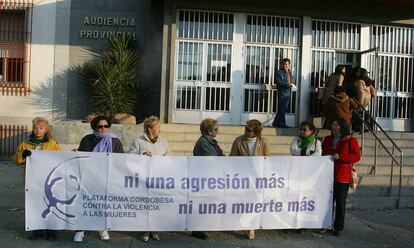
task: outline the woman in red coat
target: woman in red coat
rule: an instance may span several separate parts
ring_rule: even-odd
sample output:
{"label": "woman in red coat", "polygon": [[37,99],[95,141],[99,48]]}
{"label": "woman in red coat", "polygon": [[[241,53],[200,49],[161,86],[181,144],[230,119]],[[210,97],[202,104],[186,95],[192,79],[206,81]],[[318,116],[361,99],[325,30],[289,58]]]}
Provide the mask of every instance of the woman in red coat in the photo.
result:
{"label": "woman in red coat", "polygon": [[360,160],[360,148],[357,139],[353,137],[349,134],[349,128],[344,119],[335,119],[332,124],[331,129],[331,135],[324,138],[322,145],[322,156],[331,155],[334,161],[334,194],[333,199],[336,204],[334,226],[336,236],[340,236],[342,231],[344,228],[345,210],[346,206],[346,200],[350,183],[351,165],[354,164]]}

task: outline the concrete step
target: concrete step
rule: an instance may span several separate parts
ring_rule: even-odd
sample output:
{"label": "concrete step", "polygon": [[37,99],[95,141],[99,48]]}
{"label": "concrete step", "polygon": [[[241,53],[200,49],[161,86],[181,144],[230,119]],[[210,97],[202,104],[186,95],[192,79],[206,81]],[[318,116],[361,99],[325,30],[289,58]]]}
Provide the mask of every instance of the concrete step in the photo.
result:
{"label": "concrete step", "polygon": [[[383,156],[382,153],[380,157],[379,155],[377,158],[377,164],[382,165],[391,165],[391,157],[387,156]],[[363,155],[358,163],[361,164],[374,164],[374,156]],[[412,156],[405,156],[403,159],[403,161],[404,165],[408,165],[410,166],[414,165],[414,157]],[[397,157],[398,162],[399,161],[399,157]]]}
{"label": "concrete step", "polygon": [[[347,199],[347,208],[354,209],[391,209],[396,208],[397,202],[397,197],[393,196],[390,197],[386,196],[361,196],[350,194]],[[400,201],[400,208],[410,208],[414,207],[414,196],[403,196]]]}
{"label": "concrete step", "polygon": [[[390,183],[390,176],[388,175],[366,175],[360,174],[359,183],[360,186],[374,187],[379,186],[386,186],[388,187]],[[409,187],[413,189],[414,189],[414,175],[402,175],[401,181],[401,185],[404,187]],[[392,182],[393,187],[399,185],[399,176],[394,174]]]}
{"label": "concrete step", "polygon": [[[375,152],[375,150],[373,146],[370,147],[364,146],[364,149],[363,154],[366,155],[370,156],[374,156]],[[414,156],[414,148],[402,148],[402,149],[404,156]],[[381,147],[377,147],[377,154],[379,155],[383,154],[384,155],[388,154],[385,150],[385,149]],[[399,152],[395,152],[395,155],[398,156],[399,156]],[[390,149],[389,150],[392,154],[392,150]]]}
{"label": "concrete step", "polygon": [[[349,194],[351,194],[359,196],[388,196],[390,192],[390,190],[389,185],[381,185],[373,186],[359,185],[356,190],[351,189],[349,190]],[[414,196],[414,187],[410,186],[402,186],[401,189],[401,195],[404,196]],[[391,189],[391,196],[398,196],[398,193],[399,189],[397,185],[394,185]]]}
{"label": "concrete step", "polygon": [[[356,168],[359,175],[360,174],[367,174],[365,175],[373,174],[374,169],[372,164],[362,164],[358,163]],[[376,171],[376,175],[390,175],[391,173],[391,166],[387,165],[377,165]],[[414,167],[412,164],[411,166],[407,166],[403,167],[403,175],[414,175]],[[394,174],[398,174],[399,172],[399,167],[394,167]]]}

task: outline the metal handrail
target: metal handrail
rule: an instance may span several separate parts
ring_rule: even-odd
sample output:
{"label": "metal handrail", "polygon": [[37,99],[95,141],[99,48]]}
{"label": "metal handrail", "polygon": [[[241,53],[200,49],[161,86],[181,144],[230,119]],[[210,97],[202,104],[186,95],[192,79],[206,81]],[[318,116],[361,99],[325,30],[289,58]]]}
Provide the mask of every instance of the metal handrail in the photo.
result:
{"label": "metal handrail", "polygon": [[[363,110],[362,114],[354,109],[351,111],[356,114],[356,115],[362,123],[361,132],[362,132],[361,139],[361,152],[363,155],[364,147],[364,141],[365,137],[364,132],[366,127],[375,138],[374,159],[374,174],[376,174],[377,162],[377,141],[381,145],[391,158],[391,163],[390,184],[388,194],[390,197],[392,193],[392,185],[394,170],[394,162],[400,167],[399,174],[398,195],[397,197],[396,208],[400,207],[401,198],[402,178],[402,170],[404,158],[403,150],[398,146],[395,142],[385,131],[379,124],[364,108],[359,102],[354,99],[359,106],[359,108]],[[392,152],[387,148],[378,136],[378,129],[384,134],[387,139],[392,145]],[[375,131],[369,124],[365,119],[366,114],[369,119],[375,126]],[[395,156],[395,149],[400,152],[399,161]]]}

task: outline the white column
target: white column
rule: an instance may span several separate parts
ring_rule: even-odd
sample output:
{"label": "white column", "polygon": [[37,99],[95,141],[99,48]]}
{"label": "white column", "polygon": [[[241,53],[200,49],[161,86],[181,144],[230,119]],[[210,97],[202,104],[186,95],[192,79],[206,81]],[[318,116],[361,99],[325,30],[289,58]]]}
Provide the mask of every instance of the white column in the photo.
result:
{"label": "white column", "polygon": [[[365,24],[366,25],[361,25],[361,32],[360,49],[361,51],[365,51],[370,49],[370,26]],[[361,65],[368,65],[367,56],[361,56]]]}
{"label": "white column", "polygon": [[302,42],[301,57],[302,61],[301,68],[301,79],[299,88],[298,101],[299,122],[304,121],[309,119],[310,87],[311,63],[311,45],[312,39],[311,32],[312,22],[311,17],[307,16],[303,16],[303,31]]}
{"label": "white column", "polygon": [[234,27],[233,44],[232,67],[231,97],[230,122],[233,124],[241,124],[241,113],[243,110],[243,95],[244,73],[244,58],[243,54],[244,38],[244,28],[245,24],[246,16],[245,14],[234,14]]}

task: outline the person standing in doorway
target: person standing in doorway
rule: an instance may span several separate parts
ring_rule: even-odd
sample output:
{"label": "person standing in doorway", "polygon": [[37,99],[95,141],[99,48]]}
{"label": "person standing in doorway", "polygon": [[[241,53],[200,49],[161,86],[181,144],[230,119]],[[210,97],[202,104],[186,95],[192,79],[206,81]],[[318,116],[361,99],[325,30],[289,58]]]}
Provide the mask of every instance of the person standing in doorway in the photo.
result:
{"label": "person standing in doorway", "polygon": [[275,74],[275,78],[274,82],[277,87],[278,104],[277,109],[277,113],[272,125],[274,127],[288,128],[286,122],[285,115],[288,109],[289,105],[290,96],[290,92],[292,85],[292,75],[290,69],[290,61],[288,58],[284,58],[281,62],[281,66],[279,70]]}

